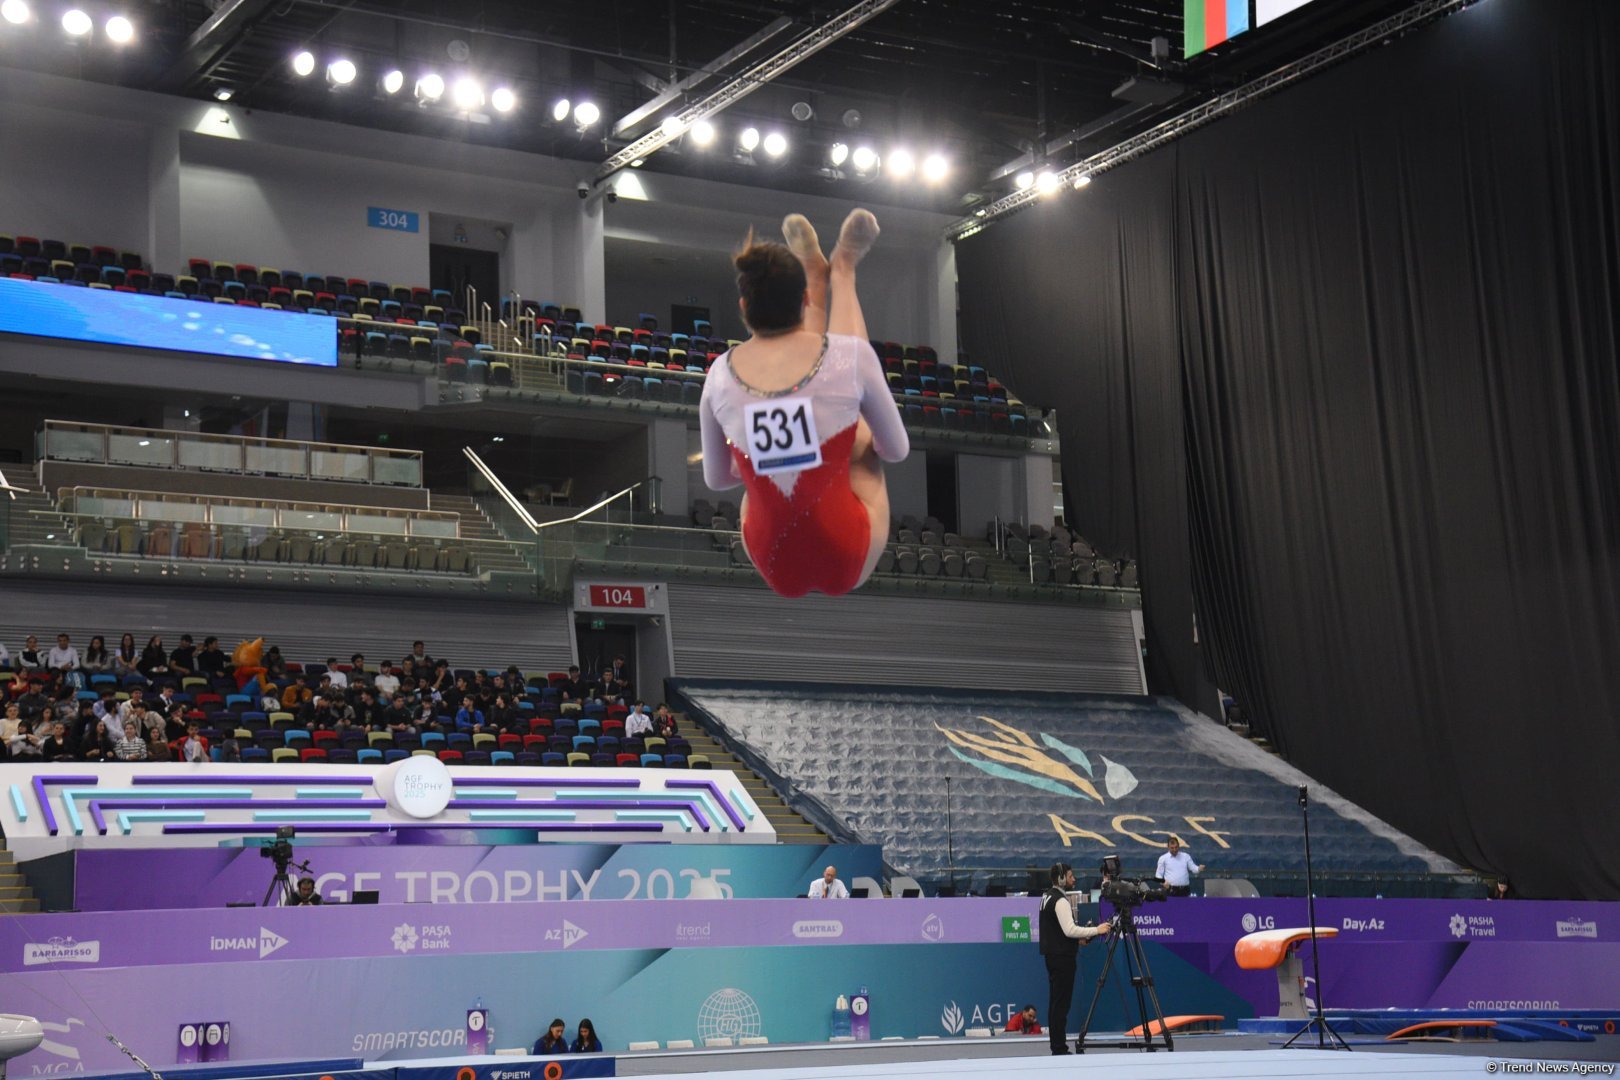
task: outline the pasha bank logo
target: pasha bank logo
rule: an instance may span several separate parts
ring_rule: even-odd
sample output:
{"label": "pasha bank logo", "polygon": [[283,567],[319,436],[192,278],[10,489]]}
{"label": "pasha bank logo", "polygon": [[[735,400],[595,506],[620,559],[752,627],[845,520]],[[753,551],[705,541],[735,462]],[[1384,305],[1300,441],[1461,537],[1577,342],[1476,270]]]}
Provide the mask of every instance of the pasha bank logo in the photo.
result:
{"label": "pasha bank logo", "polygon": [[24,966],[33,966],[62,963],[75,963],[92,964],[99,963],[101,942],[97,941],[79,941],[69,936],[65,937],[53,937],[42,943],[30,943],[24,945]]}
{"label": "pasha bank logo", "polygon": [[1110,800],[1120,800],[1136,788],[1139,782],[1130,769],[1099,754],[1100,772],[1087,753],[1049,734],[1039,732],[1037,738],[1010,724],[982,715],[977,718],[993,730],[988,734],[933,725],[950,743],[948,749],[958,759],[996,778],[1010,780],[1050,793],[1105,803],[1104,795],[1095,784],[1099,779]]}

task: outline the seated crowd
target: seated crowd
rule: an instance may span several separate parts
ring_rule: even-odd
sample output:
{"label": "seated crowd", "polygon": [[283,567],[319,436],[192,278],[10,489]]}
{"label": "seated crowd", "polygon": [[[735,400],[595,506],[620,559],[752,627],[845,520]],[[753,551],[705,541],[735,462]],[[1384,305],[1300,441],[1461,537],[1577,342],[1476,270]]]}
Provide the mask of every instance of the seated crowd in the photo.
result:
{"label": "seated crowd", "polygon": [[[199,647],[189,633],[170,651],[156,634],[140,649],[130,633],[111,651],[98,634],[82,654],[64,632],[48,650],[31,634],[15,655],[0,643],[0,760],[230,761],[280,759],[287,750],[298,760],[366,761],[437,747],[443,759],[476,763],[638,765],[649,740],[679,748],[675,718],[663,704],[653,711],[636,698],[622,656],[600,674],[585,676],[578,670],[527,677],[518,667],[457,669],[416,641],[400,663],[385,659],[373,667],[357,652],[345,664],[332,657],[323,664],[290,662],[272,644],[252,669],[237,666],[211,635]],[[624,761],[620,748],[635,753],[634,761]]]}

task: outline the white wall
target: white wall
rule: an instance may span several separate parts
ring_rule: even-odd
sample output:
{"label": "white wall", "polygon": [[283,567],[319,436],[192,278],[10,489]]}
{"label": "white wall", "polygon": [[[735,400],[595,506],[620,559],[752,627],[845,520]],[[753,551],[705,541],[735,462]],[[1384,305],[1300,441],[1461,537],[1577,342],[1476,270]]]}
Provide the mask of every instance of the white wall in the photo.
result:
{"label": "white wall", "polygon": [[143,124],[16,101],[0,95],[0,232],[95,245],[102,244],[147,254],[148,158],[148,127]]}

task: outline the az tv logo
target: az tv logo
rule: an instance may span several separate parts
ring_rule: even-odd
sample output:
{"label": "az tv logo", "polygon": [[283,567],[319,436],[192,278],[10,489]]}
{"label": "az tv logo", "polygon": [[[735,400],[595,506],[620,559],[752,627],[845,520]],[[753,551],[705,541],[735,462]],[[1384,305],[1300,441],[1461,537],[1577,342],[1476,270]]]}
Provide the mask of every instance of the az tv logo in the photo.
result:
{"label": "az tv logo", "polygon": [[565,950],[571,947],[588,936],[588,932],[565,919],[560,929],[547,930],[544,937],[545,941],[559,941]]}

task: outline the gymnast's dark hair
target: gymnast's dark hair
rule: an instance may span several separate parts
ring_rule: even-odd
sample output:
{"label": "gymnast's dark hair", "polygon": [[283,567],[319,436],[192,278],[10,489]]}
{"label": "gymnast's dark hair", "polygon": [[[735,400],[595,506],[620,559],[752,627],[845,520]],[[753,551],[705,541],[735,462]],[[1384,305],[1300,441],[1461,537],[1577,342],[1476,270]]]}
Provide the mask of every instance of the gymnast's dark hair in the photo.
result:
{"label": "gymnast's dark hair", "polygon": [[734,257],[739,293],[743,302],[745,319],[751,331],[766,336],[792,330],[803,321],[803,300],[807,285],[802,263],[784,244],[766,241],[756,241],[751,228],[743,247]]}

